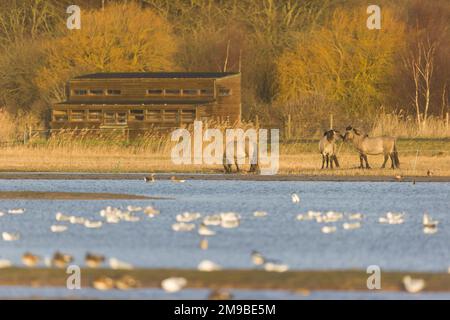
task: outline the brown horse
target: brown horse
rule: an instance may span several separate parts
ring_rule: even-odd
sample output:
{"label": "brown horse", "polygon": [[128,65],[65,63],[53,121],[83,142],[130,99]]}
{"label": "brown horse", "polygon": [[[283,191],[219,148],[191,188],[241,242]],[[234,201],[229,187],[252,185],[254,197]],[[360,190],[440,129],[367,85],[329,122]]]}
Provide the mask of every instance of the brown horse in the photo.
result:
{"label": "brown horse", "polygon": [[396,139],[393,137],[389,137],[385,136],[381,137],[369,137],[367,134],[363,135],[360,131],[350,126],[346,128],[346,132],[344,136],[344,141],[351,141],[359,153],[360,155],[360,168],[364,168],[364,162],[365,160],[367,170],[371,168],[368,163],[367,155],[375,155],[384,154],[384,160],[383,164],[381,168],[385,168],[389,156],[391,160],[391,169],[400,168],[400,162],[398,157],[398,153],[396,143]]}

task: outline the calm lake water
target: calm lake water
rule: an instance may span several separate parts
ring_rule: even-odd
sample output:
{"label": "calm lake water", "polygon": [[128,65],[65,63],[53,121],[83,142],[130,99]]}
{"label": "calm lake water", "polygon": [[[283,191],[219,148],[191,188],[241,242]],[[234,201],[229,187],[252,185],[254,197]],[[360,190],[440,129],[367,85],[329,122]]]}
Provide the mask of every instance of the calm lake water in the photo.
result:
{"label": "calm lake water", "polygon": [[[25,180],[0,180],[0,190],[61,191],[126,193],[144,195],[171,197],[175,200],[92,201],[0,200],[0,212],[21,206],[27,210],[23,215],[6,214],[0,218],[0,232],[21,232],[21,239],[13,242],[0,241],[0,259],[8,259],[19,265],[21,256],[26,250],[45,257],[57,250],[75,255],[75,263],[83,264],[83,258],[86,250],[121,259],[140,267],[159,268],[165,267],[184,268],[196,268],[201,259],[209,259],[227,268],[252,268],[250,254],[251,250],[258,250],[266,256],[286,263],[293,269],[364,269],[369,265],[378,265],[384,270],[429,271],[446,272],[450,264],[450,183],[424,183],[340,182],[263,182],[241,181],[189,181],[182,183],[159,181],[153,184],[147,184],[142,181],[78,180],[71,181]],[[68,224],[68,231],[61,233],[50,233],[50,226],[55,223],[55,213],[59,211],[100,221],[99,211],[108,205],[124,208],[128,205],[146,206],[151,204],[161,211],[160,216],[150,219],[139,213],[141,222],[121,222],[117,224],[105,224],[101,229],[88,229],[82,226]],[[200,236],[195,232],[174,232],[171,228],[176,215],[186,211],[200,212],[204,215],[230,211],[238,212],[242,216],[240,228],[226,229],[210,226],[218,233],[209,239],[209,249],[204,251],[199,248]],[[309,221],[297,221],[296,216],[309,210],[324,211],[332,210],[351,213],[360,212],[364,214],[361,229],[343,230],[342,222],[334,223],[338,228],[336,233],[326,234],[321,233],[321,224]],[[406,212],[405,223],[398,225],[379,224],[378,218],[389,211]],[[439,222],[439,231],[432,235],[424,234],[421,226],[422,215],[426,211]],[[268,211],[268,217],[257,218],[252,215],[255,210]],[[295,191],[301,198],[300,204],[291,203],[291,195]]]}

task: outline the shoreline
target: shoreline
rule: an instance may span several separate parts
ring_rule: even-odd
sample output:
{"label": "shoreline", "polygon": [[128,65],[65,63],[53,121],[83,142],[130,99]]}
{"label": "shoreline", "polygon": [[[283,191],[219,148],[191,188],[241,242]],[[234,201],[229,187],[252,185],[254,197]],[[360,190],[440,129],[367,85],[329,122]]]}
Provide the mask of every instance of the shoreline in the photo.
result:
{"label": "shoreline", "polygon": [[[341,182],[416,182],[450,182],[450,176],[406,176],[399,178],[395,176],[373,175],[357,175],[353,176],[347,175],[297,175],[264,175],[242,174],[225,174],[193,173],[177,173],[154,173],[155,180],[170,180],[174,175],[177,179],[190,180],[206,180],[229,181],[318,181]],[[0,172],[0,180],[143,180],[145,176],[149,176],[149,173],[99,173],[77,172]]]}
{"label": "shoreline", "polygon": [[[161,281],[169,277],[183,277],[187,279],[187,288],[228,289],[277,290],[287,290],[296,291],[307,290],[311,291],[328,290],[346,291],[350,290],[367,291],[367,279],[369,275],[365,271],[357,270],[317,271],[289,271],[281,273],[253,269],[231,269],[219,271],[204,272],[186,269],[144,269],[122,270],[81,268],[81,287],[92,287],[95,280],[105,276],[115,280],[127,275],[138,282],[137,288],[159,288]],[[0,276],[0,286],[9,286],[14,285],[40,287],[50,286],[65,287],[67,279],[66,269],[44,268],[31,268],[13,267],[1,269]],[[388,291],[395,292],[404,291],[402,280],[404,276],[409,275],[413,278],[425,279],[426,285],[423,291],[434,292],[450,292],[450,273],[384,271],[382,275],[382,291]]]}

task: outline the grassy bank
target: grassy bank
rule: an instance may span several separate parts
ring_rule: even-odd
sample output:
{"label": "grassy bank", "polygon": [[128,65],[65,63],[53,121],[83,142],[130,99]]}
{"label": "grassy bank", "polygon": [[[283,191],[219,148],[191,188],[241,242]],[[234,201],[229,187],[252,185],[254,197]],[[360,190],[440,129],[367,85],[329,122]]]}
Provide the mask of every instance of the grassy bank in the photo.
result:
{"label": "grassy bank", "polygon": [[[233,289],[278,290],[302,291],[307,290],[367,290],[366,282],[369,275],[363,271],[291,271],[283,273],[275,273],[258,270],[228,270],[209,272],[202,272],[194,270],[166,269],[139,269],[123,271],[107,269],[81,269],[81,287],[91,287],[93,281],[104,276],[114,279],[118,279],[126,275],[135,279],[138,283],[137,287],[146,288],[159,288],[162,280],[171,277],[183,277],[188,280],[187,288],[204,288],[217,289],[222,288]],[[31,286],[35,287],[44,286],[66,286],[67,275],[64,269],[34,268],[8,268],[0,270],[0,285],[19,286]],[[450,275],[442,273],[422,273],[382,272],[382,290],[389,291],[404,291],[402,280],[405,275],[409,275],[414,278],[424,279],[426,284],[424,291],[443,292],[450,291]]]}
{"label": "grassy bank", "polygon": [[[111,173],[138,172],[218,173],[223,171],[222,165],[174,165],[170,157],[171,146],[163,141],[158,141],[156,145],[147,145],[138,143],[127,145],[120,144],[68,142],[64,143],[32,143],[25,145],[6,146],[1,148],[0,163],[0,171],[17,171],[38,172],[42,171],[61,172],[106,172]],[[285,142],[280,145],[280,174],[300,174],[318,176],[426,176],[429,171],[435,176],[450,176],[450,139],[401,139],[398,146],[401,165],[401,169],[394,171],[390,169],[380,170],[383,156],[369,156],[369,162],[374,169],[370,170],[359,170],[359,157],[351,145],[345,144],[339,149],[339,160],[341,164],[341,168],[333,170],[320,170],[321,164],[321,157],[315,140]]]}

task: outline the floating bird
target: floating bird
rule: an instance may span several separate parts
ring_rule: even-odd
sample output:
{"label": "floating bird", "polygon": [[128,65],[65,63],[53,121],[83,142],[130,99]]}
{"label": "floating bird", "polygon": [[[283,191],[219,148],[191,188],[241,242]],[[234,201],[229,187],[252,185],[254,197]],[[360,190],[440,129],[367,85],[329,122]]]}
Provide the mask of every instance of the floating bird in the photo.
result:
{"label": "floating bird", "polygon": [[321,232],[327,234],[336,232],[337,230],[336,226],[324,226],[321,228]]}
{"label": "floating bird", "polygon": [[171,293],[179,291],[187,285],[187,281],[185,278],[179,277],[169,277],[171,278],[164,279],[161,283],[161,288],[167,292]]}
{"label": "floating bird", "polygon": [[41,259],[40,257],[31,253],[27,252],[23,254],[22,258],[22,262],[25,266],[32,267],[36,266],[38,264]]}
{"label": "floating bird", "polygon": [[115,286],[120,290],[127,290],[131,288],[135,288],[138,286],[138,282],[132,277],[128,275],[126,275],[122,277],[115,281]]}
{"label": "floating bird", "polygon": [[221,224],[222,220],[221,216],[219,215],[211,215],[209,216],[205,216],[203,220],[203,223],[206,225],[211,225],[216,226]]}
{"label": "floating bird", "polygon": [[260,253],[257,251],[252,251],[251,257],[253,264],[259,266],[264,264],[266,260],[264,256]]}
{"label": "floating bird", "polygon": [[403,278],[403,284],[405,288],[406,291],[410,293],[417,293],[423,290],[425,286],[425,281],[422,279],[414,279],[412,278],[408,275]]}
{"label": "floating bird", "polygon": [[363,217],[364,216],[360,213],[351,213],[353,214],[349,214],[348,217],[349,220],[361,220]]}
{"label": "floating bird", "polygon": [[12,209],[8,210],[8,213],[11,214],[17,215],[22,214],[26,211],[25,210],[24,208],[14,208],[16,209]]}
{"label": "floating bird", "polygon": [[110,290],[114,288],[114,280],[108,277],[103,276],[101,277],[96,279],[92,282],[92,286],[96,289],[98,290],[105,291]]}
{"label": "floating bird", "polygon": [[191,231],[195,229],[195,224],[185,223],[176,223],[172,225],[172,230],[179,232],[187,232]]}
{"label": "floating bird", "polygon": [[265,263],[264,266],[265,271],[272,272],[285,272],[289,269],[288,265],[279,263],[277,262],[271,261]]}
{"label": "floating bird", "polygon": [[12,265],[11,261],[4,259],[0,259],[0,269],[4,268],[8,268],[13,266]]}
{"label": "floating bird", "polygon": [[397,181],[400,181],[404,178],[400,175],[397,175],[393,178]]}
{"label": "floating bird", "polygon": [[144,179],[145,182],[148,183],[154,183],[156,181],[154,177],[154,173],[153,172],[150,176],[150,177],[145,176]]}
{"label": "floating bird", "polygon": [[191,222],[200,218],[201,216],[201,214],[197,212],[192,213],[186,212],[182,213],[184,214],[179,214],[176,216],[176,220],[179,222]]}
{"label": "floating bird", "polygon": [[123,220],[129,222],[136,222],[140,221],[140,218],[138,216],[134,216],[130,214],[123,216]]}
{"label": "floating bird", "polygon": [[343,228],[346,230],[351,230],[360,228],[361,226],[360,222],[355,222],[353,223],[345,223],[343,224]]}
{"label": "floating bird", "polygon": [[423,216],[423,226],[425,227],[432,228],[436,228],[439,222],[435,220],[431,220],[433,219],[427,214],[429,213],[425,213]]}
{"label": "floating bird", "polygon": [[228,290],[219,289],[215,289],[211,291],[212,292],[208,295],[208,299],[211,300],[230,300],[234,297],[233,296]]}
{"label": "floating bird", "polygon": [[151,217],[152,217],[160,213],[160,212],[161,211],[157,210],[151,206],[147,206],[143,211],[144,211],[144,213]]}
{"label": "floating bird", "polygon": [[295,193],[294,193],[292,194],[291,195],[291,199],[293,203],[299,203],[300,201],[300,200],[299,196]]}
{"label": "floating bird", "polygon": [[85,220],[84,225],[87,228],[98,228],[102,227],[103,224],[102,221],[95,221]]}
{"label": "floating bird", "polygon": [[52,225],[50,228],[51,231],[55,233],[58,233],[63,232],[67,230],[67,226],[63,225]]}
{"label": "floating bird", "polygon": [[73,257],[71,255],[62,253],[60,252],[55,252],[51,260],[51,265],[56,267],[59,268],[64,268],[70,263],[73,261]]}
{"label": "floating bird", "polygon": [[4,216],[4,212],[1,212],[0,210],[0,217]]}
{"label": "floating bird", "polygon": [[216,232],[208,228],[207,226],[202,223],[201,223],[198,229],[198,234],[204,236],[212,236],[216,234]]}
{"label": "floating bird", "polygon": [[88,267],[92,268],[96,268],[100,266],[105,260],[105,258],[103,255],[99,255],[87,252],[85,256],[85,262]]}
{"label": "floating bird", "polygon": [[237,213],[231,212],[220,213],[221,219],[221,227],[226,228],[234,228],[239,226],[240,221],[240,217]]}
{"label": "floating bird", "polygon": [[55,217],[57,221],[66,222],[70,222],[70,216],[64,215],[63,213],[59,212],[57,213],[56,213]]}
{"label": "floating bird", "polygon": [[263,211],[256,211],[252,214],[256,217],[265,217],[267,216],[267,212]]}
{"label": "floating bird", "polygon": [[200,271],[209,272],[214,271],[218,271],[222,269],[221,266],[209,260],[203,260],[198,266],[198,270]]}
{"label": "floating bird", "polygon": [[200,242],[200,248],[203,250],[207,250],[209,245],[208,243],[208,239],[207,238],[203,238]]}
{"label": "floating bird", "polygon": [[174,176],[172,176],[171,179],[171,181],[178,183],[183,183],[187,180],[178,179]]}
{"label": "floating bird", "polygon": [[133,212],[142,211],[143,209],[143,208],[138,206],[134,206],[128,205],[127,208],[128,211]]}
{"label": "floating bird", "polygon": [[4,241],[16,241],[20,239],[20,234],[18,233],[16,233],[2,232],[2,237]]}
{"label": "floating bird", "polygon": [[115,258],[110,258],[109,260],[109,264],[112,269],[117,270],[130,270],[134,269],[133,265],[130,264],[119,260]]}
{"label": "floating bird", "polygon": [[70,216],[70,220],[69,220],[71,224],[84,224],[85,220],[85,218],[84,217]]}
{"label": "floating bird", "polygon": [[402,224],[404,221],[404,213],[397,213],[389,212],[385,214],[387,215],[379,218],[379,223],[388,224]]}

